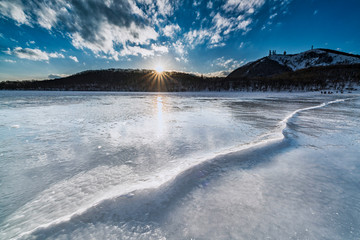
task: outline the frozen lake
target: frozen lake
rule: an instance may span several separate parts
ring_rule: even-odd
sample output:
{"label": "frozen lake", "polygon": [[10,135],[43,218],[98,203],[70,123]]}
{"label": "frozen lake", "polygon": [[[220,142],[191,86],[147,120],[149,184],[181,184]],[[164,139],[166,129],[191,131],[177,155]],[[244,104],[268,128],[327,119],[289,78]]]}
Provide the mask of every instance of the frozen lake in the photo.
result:
{"label": "frozen lake", "polygon": [[360,96],[355,94],[323,95],[315,93],[126,93],[0,91],[0,239],[360,239]]}

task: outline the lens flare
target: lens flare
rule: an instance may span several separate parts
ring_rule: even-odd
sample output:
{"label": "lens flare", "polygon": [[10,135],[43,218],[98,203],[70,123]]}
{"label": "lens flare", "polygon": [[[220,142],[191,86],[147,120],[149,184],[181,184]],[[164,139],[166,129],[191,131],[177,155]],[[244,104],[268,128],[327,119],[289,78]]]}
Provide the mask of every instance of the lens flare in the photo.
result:
{"label": "lens flare", "polygon": [[163,66],[159,65],[158,66],[157,65],[155,69],[157,73],[161,74],[164,70]]}

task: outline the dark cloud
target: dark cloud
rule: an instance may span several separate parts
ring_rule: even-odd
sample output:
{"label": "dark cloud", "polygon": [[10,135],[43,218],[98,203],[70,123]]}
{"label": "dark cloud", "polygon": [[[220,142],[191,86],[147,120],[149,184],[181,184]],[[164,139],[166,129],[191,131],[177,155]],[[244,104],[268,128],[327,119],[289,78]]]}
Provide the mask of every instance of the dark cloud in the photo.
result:
{"label": "dark cloud", "polygon": [[34,15],[34,19],[40,23],[47,20],[45,17],[55,20],[51,22],[51,28],[57,29],[71,33],[79,33],[81,37],[87,41],[92,42],[103,40],[98,38],[97,32],[101,31],[101,27],[104,22],[117,26],[128,28],[133,24],[140,27],[144,27],[148,23],[147,20],[137,15],[133,14],[133,9],[127,0],[104,1],[102,0],[73,0],[69,1],[55,0],[50,1],[46,0],[29,1],[25,0],[22,3],[26,10]]}
{"label": "dark cloud", "polygon": [[69,15],[60,15],[59,22],[61,25],[61,22],[66,22],[68,29],[72,32],[79,32],[84,39],[88,41],[98,41],[94,37],[94,33],[100,31],[101,24],[99,24],[102,20],[113,25],[118,26],[129,28],[132,22],[133,23],[138,26],[143,27],[146,21],[135,16],[132,12],[130,4],[126,1],[114,1],[111,5],[107,6],[104,1],[92,0],[89,1],[73,0],[72,3],[74,14],[71,15],[71,19],[67,19]]}
{"label": "dark cloud", "polygon": [[39,56],[39,53],[35,51],[32,49],[24,48],[26,49],[18,49],[14,52],[17,54],[21,54],[28,55],[30,57]]}

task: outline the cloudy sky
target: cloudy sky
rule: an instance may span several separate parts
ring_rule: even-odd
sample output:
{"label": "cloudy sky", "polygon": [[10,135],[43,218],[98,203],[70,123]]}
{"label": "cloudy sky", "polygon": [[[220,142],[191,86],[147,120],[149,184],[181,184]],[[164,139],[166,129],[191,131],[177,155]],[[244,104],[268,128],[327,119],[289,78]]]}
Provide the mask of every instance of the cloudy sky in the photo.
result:
{"label": "cloudy sky", "polygon": [[0,0],[0,80],[42,79],[63,76],[90,69],[127,68],[153,69],[160,65],[169,70],[204,73],[214,73],[222,71],[230,71],[246,63],[268,54],[269,49],[274,49],[280,52],[296,53],[310,49],[313,44],[315,48],[332,48],[360,55],[360,0],[213,0],[209,1],[199,0],[194,1],[178,0]]}

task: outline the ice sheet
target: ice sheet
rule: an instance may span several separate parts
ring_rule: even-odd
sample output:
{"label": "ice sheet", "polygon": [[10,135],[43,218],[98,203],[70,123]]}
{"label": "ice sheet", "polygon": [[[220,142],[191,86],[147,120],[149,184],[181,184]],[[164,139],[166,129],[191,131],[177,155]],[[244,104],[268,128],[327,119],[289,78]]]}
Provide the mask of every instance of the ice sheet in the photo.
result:
{"label": "ice sheet", "polygon": [[359,223],[359,143],[359,101],[356,95],[275,94],[271,95],[231,93],[201,93],[169,94],[6,92],[1,96],[0,125],[1,141],[0,236],[6,238],[41,238],[174,239],[217,239],[312,238],[348,238],[360,236],[355,226]]}

